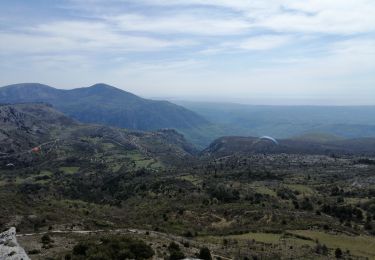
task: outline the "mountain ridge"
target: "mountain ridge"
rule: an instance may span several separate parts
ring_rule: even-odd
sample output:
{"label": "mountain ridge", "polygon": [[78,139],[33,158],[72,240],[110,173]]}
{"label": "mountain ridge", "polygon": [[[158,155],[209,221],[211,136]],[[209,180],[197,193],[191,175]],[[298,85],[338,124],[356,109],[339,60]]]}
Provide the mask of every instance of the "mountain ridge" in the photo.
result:
{"label": "mountain ridge", "polygon": [[50,86],[38,83],[23,83],[5,86],[0,88],[0,103],[10,104],[19,103],[31,103],[40,102],[49,103],[58,110],[79,121],[86,123],[95,123],[124,128],[147,131],[168,128],[179,129],[191,129],[203,125],[210,124],[207,120],[198,114],[183,107],[167,101],[150,100],[135,95],[131,93],[103,83],[98,83],[88,87],[78,88],[67,90],[58,89]]}

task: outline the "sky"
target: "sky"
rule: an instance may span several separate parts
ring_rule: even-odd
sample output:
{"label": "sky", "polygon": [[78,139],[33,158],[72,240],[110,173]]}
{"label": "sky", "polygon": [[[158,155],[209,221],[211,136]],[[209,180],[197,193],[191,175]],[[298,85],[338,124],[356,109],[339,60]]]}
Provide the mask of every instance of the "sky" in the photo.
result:
{"label": "sky", "polygon": [[261,104],[375,105],[375,1],[371,0],[31,0],[0,0],[0,85],[27,82],[38,82],[65,89],[88,86],[101,81],[145,97],[205,101],[220,101]]}

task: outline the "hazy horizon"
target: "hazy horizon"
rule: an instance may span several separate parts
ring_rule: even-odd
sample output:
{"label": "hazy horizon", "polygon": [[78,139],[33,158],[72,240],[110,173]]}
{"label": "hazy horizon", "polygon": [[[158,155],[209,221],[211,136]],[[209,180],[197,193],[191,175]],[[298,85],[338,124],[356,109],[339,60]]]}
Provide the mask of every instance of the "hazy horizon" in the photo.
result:
{"label": "hazy horizon", "polygon": [[143,98],[154,100],[165,100],[179,104],[185,102],[215,104],[230,104],[239,105],[262,106],[337,106],[375,106],[375,101],[370,96],[367,103],[363,100],[350,99],[346,100],[341,100],[329,98],[317,98],[307,97],[303,98],[299,97],[284,97],[268,95],[267,96],[249,97],[238,97],[216,96],[213,95],[209,96],[185,95],[187,96],[170,96],[164,95],[156,96],[148,94],[137,93],[137,91],[131,91],[124,87],[108,84],[104,82],[98,82],[91,85],[79,86],[65,88],[38,82],[23,82],[19,83],[15,83],[0,86],[1,87],[20,84],[40,84],[63,90],[70,90],[80,88],[86,88],[98,84],[104,84],[112,86],[131,93]]}
{"label": "hazy horizon", "polygon": [[0,86],[23,82],[38,82],[59,88],[68,89],[91,85],[97,82],[103,82],[147,98],[157,98],[178,100],[241,103],[259,105],[375,105],[375,3],[364,0],[299,1],[295,0],[274,1],[216,0],[153,0],[89,0],[71,0],[59,1],[55,0],[17,1],[5,0],[0,3]]}
{"label": "hazy horizon", "polygon": [[345,100],[321,99],[305,98],[287,98],[273,97],[241,98],[211,97],[182,96],[178,97],[158,96],[150,97],[146,97],[151,99],[166,100],[177,103],[183,102],[204,103],[225,103],[239,105],[262,106],[324,106],[328,107],[333,106],[375,106],[375,102],[370,97],[367,104],[363,99],[361,103],[360,101],[351,99]]}

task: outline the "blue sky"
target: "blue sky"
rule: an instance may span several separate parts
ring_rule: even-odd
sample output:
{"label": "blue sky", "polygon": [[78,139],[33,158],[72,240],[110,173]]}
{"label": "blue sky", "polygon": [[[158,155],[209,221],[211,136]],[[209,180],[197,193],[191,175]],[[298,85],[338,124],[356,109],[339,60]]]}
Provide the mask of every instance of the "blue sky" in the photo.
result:
{"label": "blue sky", "polygon": [[113,0],[0,0],[0,85],[24,82],[40,82],[60,88],[71,88],[90,85],[99,82],[105,82],[146,97],[234,102],[264,104],[375,104],[375,2],[370,0]]}

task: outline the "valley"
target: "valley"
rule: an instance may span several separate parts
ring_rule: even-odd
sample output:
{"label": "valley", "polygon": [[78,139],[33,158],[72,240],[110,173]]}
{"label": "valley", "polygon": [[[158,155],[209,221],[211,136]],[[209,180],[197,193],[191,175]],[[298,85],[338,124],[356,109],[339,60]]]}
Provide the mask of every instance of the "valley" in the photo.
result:
{"label": "valley", "polygon": [[[277,138],[286,139],[290,139],[303,137],[325,139],[351,139],[367,137],[375,137],[375,119],[374,121],[375,106],[311,106],[305,105],[301,106],[285,105],[254,105],[226,103],[177,101],[175,102],[199,114],[216,125],[222,132],[217,137],[230,135],[241,136],[258,136],[269,135]],[[217,134],[213,130],[211,134]]]}
{"label": "valley", "polygon": [[[202,248],[208,247],[212,255],[222,259],[285,259],[291,257],[309,259],[334,259],[337,252],[341,252],[343,258],[360,259],[371,259],[375,257],[374,247],[375,189],[375,159],[373,147],[370,141],[352,140],[327,143],[279,140],[279,145],[257,138],[220,138],[203,151],[197,150],[185,140],[183,136],[174,130],[161,130],[154,132],[144,132],[76,122],[50,107],[42,104],[1,105],[2,129],[0,168],[0,224],[3,229],[13,226],[17,228],[18,240],[32,259],[67,259],[83,259],[74,248],[100,241],[111,243],[138,243],[120,239],[139,239],[152,248],[154,258],[171,258],[177,254],[195,258]],[[41,147],[41,151],[33,152],[32,148],[53,139],[53,146]],[[42,238],[47,234],[51,242],[46,241]]]}
{"label": "valley", "polygon": [[114,0],[0,0],[0,260],[375,260],[375,1],[365,0]]}

